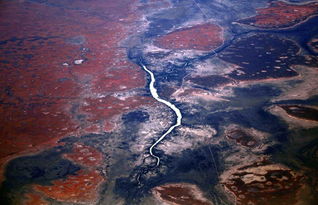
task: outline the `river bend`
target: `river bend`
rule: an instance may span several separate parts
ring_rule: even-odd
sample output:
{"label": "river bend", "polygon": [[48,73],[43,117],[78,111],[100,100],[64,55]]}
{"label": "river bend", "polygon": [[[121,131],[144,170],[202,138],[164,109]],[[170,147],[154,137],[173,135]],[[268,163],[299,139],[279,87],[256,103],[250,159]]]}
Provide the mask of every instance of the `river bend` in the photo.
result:
{"label": "river bend", "polygon": [[168,101],[165,100],[160,98],[158,94],[156,87],[155,89],[155,84],[156,80],[154,75],[152,71],[147,68],[144,64],[141,64],[142,68],[148,73],[151,79],[150,84],[149,82],[149,87],[152,97],[159,102],[164,104],[174,111],[177,117],[177,119],[174,125],[173,125],[160,137],[153,143],[149,149],[149,154],[157,160],[156,165],[157,167],[160,163],[160,158],[154,154],[153,153],[153,149],[169,134],[177,127],[181,125],[182,118],[182,114],[180,110],[173,104]]}

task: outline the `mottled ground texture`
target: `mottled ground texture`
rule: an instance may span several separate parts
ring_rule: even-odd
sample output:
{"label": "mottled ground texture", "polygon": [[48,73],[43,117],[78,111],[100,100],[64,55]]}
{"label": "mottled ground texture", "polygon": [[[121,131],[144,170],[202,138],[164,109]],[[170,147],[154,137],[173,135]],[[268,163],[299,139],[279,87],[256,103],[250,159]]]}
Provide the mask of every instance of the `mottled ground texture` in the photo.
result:
{"label": "mottled ground texture", "polygon": [[[214,205],[316,205],[318,197],[318,1],[295,0],[291,1],[252,0],[22,0],[2,0],[0,7],[0,203],[6,205],[93,205]],[[149,90],[150,77],[140,65],[146,66],[155,76],[155,86],[161,98],[174,104],[182,112],[182,125],[176,128],[153,148],[153,154],[161,159],[157,167],[156,160],[149,152],[149,148],[176,122],[176,113],[164,104],[154,99]]]}

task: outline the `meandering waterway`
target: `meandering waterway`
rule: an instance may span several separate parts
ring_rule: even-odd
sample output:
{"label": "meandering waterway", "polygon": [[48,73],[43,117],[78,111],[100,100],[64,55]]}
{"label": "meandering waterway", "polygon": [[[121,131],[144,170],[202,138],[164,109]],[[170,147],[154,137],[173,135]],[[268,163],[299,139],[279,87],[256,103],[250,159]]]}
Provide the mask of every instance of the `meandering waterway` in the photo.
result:
{"label": "meandering waterway", "polygon": [[177,119],[174,125],[173,125],[160,137],[153,143],[149,149],[149,152],[152,157],[156,158],[157,162],[156,165],[157,167],[160,163],[160,158],[154,154],[153,153],[153,149],[169,134],[177,127],[181,125],[182,119],[182,114],[180,110],[173,104],[168,101],[165,100],[160,98],[160,96],[159,96],[156,88],[155,87],[155,82],[156,80],[154,75],[152,71],[147,68],[144,64],[141,64],[142,68],[148,73],[151,79],[150,84],[149,82],[149,87],[152,97],[158,101],[166,105],[174,111],[177,117]]}

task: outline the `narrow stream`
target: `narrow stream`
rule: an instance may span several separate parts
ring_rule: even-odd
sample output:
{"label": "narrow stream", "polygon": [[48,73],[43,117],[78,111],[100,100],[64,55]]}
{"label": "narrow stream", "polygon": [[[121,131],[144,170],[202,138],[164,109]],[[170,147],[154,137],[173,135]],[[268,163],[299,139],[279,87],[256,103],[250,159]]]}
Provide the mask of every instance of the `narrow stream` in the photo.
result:
{"label": "narrow stream", "polygon": [[150,84],[149,82],[149,87],[152,97],[158,101],[166,105],[174,111],[177,117],[176,123],[169,128],[158,140],[153,143],[149,149],[149,152],[152,157],[156,158],[157,162],[156,165],[157,167],[160,163],[160,158],[154,154],[153,153],[153,149],[169,134],[177,127],[181,125],[182,117],[181,111],[173,104],[168,101],[161,99],[158,94],[157,90],[154,86],[156,80],[154,75],[152,71],[151,71],[143,64],[141,64],[142,68],[150,75],[151,79]]}

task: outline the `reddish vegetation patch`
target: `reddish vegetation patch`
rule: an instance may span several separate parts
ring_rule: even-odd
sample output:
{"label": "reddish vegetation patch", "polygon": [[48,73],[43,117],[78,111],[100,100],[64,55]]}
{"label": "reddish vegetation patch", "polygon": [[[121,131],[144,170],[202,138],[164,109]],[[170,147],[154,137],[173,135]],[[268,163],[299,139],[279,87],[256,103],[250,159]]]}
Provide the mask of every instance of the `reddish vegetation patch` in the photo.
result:
{"label": "reddish vegetation patch", "polygon": [[27,200],[26,199],[23,203],[23,205],[48,205],[49,203],[42,198],[39,194],[29,193],[31,194],[27,194],[26,196]]}
{"label": "reddish vegetation patch", "polygon": [[56,200],[64,202],[77,203],[85,203],[87,204],[96,202],[98,195],[98,190],[99,186],[105,179],[100,175],[98,171],[82,171],[77,172],[77,175],[72,176],[68,176],[68,178],[64,180],[57,180],[52,182],[53,184],[52,186],[48,186],[36,185],[34,186],[37,191],[39,191],[47,196]]}
{"label": "reddish vegetation patch", "polygon": [[303,176],[294,172],[288,168],[278,164],[271,164],[267,162],[259,162],[246,166],[242,167],[236,170],[228,177],[224,183],[227,189],[231,191],[236,197],[237,204],[240,205],[240,204],[244,205],[249,204],[254,205],[271,205],[276,204],[287,205],[296,204],[297,200],[297,193],[300,189],[303,183],[302,182]]}
{"label": "reddish vegetation patch", "polygon": [[268,8],[261,8],[257,9],[257,14],[256,16],[238,21],[238,22],[255,26],[262,28],[279,28],[288,27],[298,23],[317,13],[318,11],[318,3],[312,3],[301,5],[296,5],[290,4],[283,2],[278,1],[276,2],[271,2]]}
{"label": "reddish vegetation patch", "polygon": [[173,205],[211,205],[213,204],[203,197],[203,195],[199,188],[194,185],[188,184],[166,184],[168,185],[164,185],[157,187],[153,188],[153,192],[157,199],[166,203]]}
{"label": "reddish vegetation patch", "polygon": [[[100,100],[98,96],[102,94],[122,91],[144,86],[145,82],[144,75],[140,68],[127,60],[125,50],[119,45],[133,30],[131,22],[136,22],[135,1],[127,0],[116,1],[110,0],[100,0],[88,1],[84,0],[70,1],[57,1],[53,0],[35,1],[22,1],[15,0],[1,2],[0,30],[5,31],[0,33],[0,64],[1,68],[0,83],[0,130],[0,163],[1,167],[10,158],[42,149],[44,144],[48,146],[55,146],[57,140],[70,135],[84,134],[90,132],[100,132],[104,129],[98,122],[109,119],[113,116],[130,110],[114,104],[110,101],[103,102],[113,106],[115,110],[108,109],[100,114],[100,109],[88,109],[84,106],[85,98],[88,98],[91,106]],[[124,103],[126,107],[134,108],[145,102],[141,100],[137,103],[129,101]],[[80,119],[82,106],[88,116]]]}
{"label": "reddish vegetation patch", "polygon": [[189,49],[208,51],[214,49],[222,45],[223,41],[223,32],[221,27],[217,25],[213,24],[202,24],[204,25],[199,25],[191,27],[185,28],[169,33],[166,35],[162,36],[155,40],[154,44],[159,47],[167,49],[178,49],[176,50]]}
{"label": "reddish vegetation patch", "polygon": [[243,130],[239,129],[231,129],[226,131],[226,137],[227,137],[234,140],[238,143],[244,146],[249,147],[255,147],[253,146],[257,145],[257,140],[251,135],[247,133]]}
{"label": "reddish vegetation patch", "polygon": [[115,128],[115,127],[114,123],[110,122],[111,121],[106,121],[106,123],[104,125],[104,131],[106,132],[110,132],[114,130]]}
{"label": "reddish vegetation patch", "polygon": [[79,143],[75,143],[77,144],[74,144],[73,151],[72,153],[65,154],[64,157],[74,162],[83,166],[90,167],[97,167],[101,165],[103,161],[103,155],[97,150],[89,146],[84,145]]}

